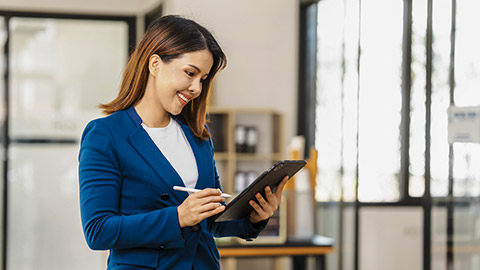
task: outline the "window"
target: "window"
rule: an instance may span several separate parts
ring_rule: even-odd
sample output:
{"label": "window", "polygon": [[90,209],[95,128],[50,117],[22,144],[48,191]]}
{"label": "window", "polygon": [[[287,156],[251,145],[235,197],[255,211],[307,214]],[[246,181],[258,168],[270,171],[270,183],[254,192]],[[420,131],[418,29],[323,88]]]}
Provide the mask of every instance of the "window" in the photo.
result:
{"label": "window", "polygon": [[[348,250],[355,246],[354,265],[343,269],[358,269],[358,248],[348,236],[355,238],[356,243],[363,243],[358,239],[361,211],[353,213],[362,207],[387,206],[389,211],[404,205],[423,214],[423,238],[424,252],[423,269],[463,269],[478,269],[480,260],[479,252],[469,252],[463,247],[479,248],[480,240],[476,226],[480,221],[478,197],[480,193],[480,143],[448,143],[448,122],[447,111],[450,106],[480,106],[480,42],[476,34],[476,26],[480,24],[478,13],[480,2],[475,0],[449,1],[419,0],[323,0],[318,2],[318,41],[317,92],[315,146],[319,150],[316,198],[319,202],[334,201],[355,202],[355,204],[338,204],[339,217],[355,219],[354,228],[346,228],[349,223],[342,224],[339,229],[339,253],[348,256]],[[334,212],[337,204],[320,203],[321,213]],[[340,257],[339,262],[349,262]]]}
{"label": "window", "polygon": [[[449,67],[450,67],[450,52],[451,48],[450,39],[450,35],[452,22],[451,15],[451,5],[450,1],[437,1],[433,7],[433,17],[432,24],[434,41],[432,45],[433,54],[432,65],[432,94],[431,98],[432,102],[431,109],[432,109],[431,118],[431,159],[430,163],[431,177],[430,181],[431,187],[431,195],[437,197],[448,196],[449,158],[449,146],[447,140],[447,135],[448,121],[446,112],[450,104]],[[427,16],[425,11],[423,16]]]}
{"label": "window", "polygon": [[[479,25],[480,19],[477,12],[480,8],[480,2],[472,0],[466,1],[457,1],[455,53],[455,80],[454,103],[457,106],[480,106],[480,40],[475,36],[477,31],[475,26]],[[472,197],[480,195],[480,172],[478,164],[480,164],[480,144],[467,144],[463,143],[459,144],[455,143],[453,146],[453,173],[454,185],[453,190],[454,196],[465,196]]]}
{"label": "window", "polygon": [[400,159],[400,143],[401,99],[402,28],[403,8],[402,1],[362,0],[360,12],[361,16],[360,23],[360,46],[361,50],[359,72],[359,135],[358,149],[359,153],[358,196],[359,201],[396,201],[400,200],[399,183]]}
{"label": "window", "polygon": [[[404,28],[403,1],[362,0],[356,1],[323,0],[318,3],[318,53],[316,125],[316,147],[319,151],[319,170],[317,199],[321,201],[338,200],[342,197],[346,201],[354,201],[356,192],[355,188],[356,170],[358,165],[358,200],[364,202],[393,202],[401,200],[401,186],[408,180],[408,197],[423,197],[425,190],[425,177],[426,125],[429,120],[431,137],[429,168],[431,172],[431,195],[435,197],[448,196],[449,146],[447,140],[447,110],[450,105],[450,64],[452,3],[447,1],[435,1],[433,8],[433,28],[431,83],[431,114],[427,120],[426,95],[427,73],[426,62],[427,0],[412,1],[411,67],[411,81],[409,94],[409,130],[404,134],[409,134],[408,145],[401,145],[402,100],[408,97],[402,95],[402,39]],[[472,36],[480,19],[472,10],[480,9],[480,4],[475,1],[460,1],[457,12],[457,27],[454,69],[455,73],[455,90],[454,101],[456,106],[480,106],[480,50],[480,41]],[[454,196],[480,196],[480,171],[473,166],[480,160],[480,146],[476,144],[454,144],[453,149]],[[408,166],[401,168],[402,147],[408,147]],[[399,178],[403,174],[408,175],[404,180]]]}
{"label": "window", "polygon": [[[316,123],[316,146],[319,150],[319,187],[317,191],[317,200],[337,200],[342,192],[344,200],[351,201],[355,199],[355,187],[356,169],[358,164],[358,196],[360,201],[396,201],[400,200],[399,185],[400,155],[401,87],[402,36],[402,1],[365,0],[360,6],[358,1],[323,0],[318,3],[318,71]],[[359,43],[361,52],[358,58]]]}

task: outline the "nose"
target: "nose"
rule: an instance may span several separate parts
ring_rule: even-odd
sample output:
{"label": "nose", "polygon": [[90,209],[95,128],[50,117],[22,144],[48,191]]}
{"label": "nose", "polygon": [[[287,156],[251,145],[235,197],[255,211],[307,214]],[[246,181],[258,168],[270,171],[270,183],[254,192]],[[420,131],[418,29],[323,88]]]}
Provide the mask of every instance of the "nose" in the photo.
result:
{"label": "nose", "polygon": [[194,80],[190,86],[190,88],[189,89],[193,96],[194,97],[198,97],[200,94],[202,90],[202,83],[201,79],[197,80]]}

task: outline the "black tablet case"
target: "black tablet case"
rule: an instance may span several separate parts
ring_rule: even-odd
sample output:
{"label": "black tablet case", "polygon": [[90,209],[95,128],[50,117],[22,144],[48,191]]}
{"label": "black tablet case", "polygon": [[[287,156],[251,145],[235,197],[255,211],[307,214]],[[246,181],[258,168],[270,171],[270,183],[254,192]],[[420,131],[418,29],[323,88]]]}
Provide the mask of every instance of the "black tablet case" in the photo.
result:
{"label": "black tablet case", "polygon": [[253,209],[249,203],[252,199],[256,201],[255,194],[259,193],[265,196],[264,188],[268,185],[272,188],[272,192],[275,192],[278,185],[286,175],[290,178],[306,165],[306,161],[302,160],[284,160],[278,162],[270,168],[257,177],[255,181],[252,183],[231,201],[223,212],[214,217],[215,222],[227,221],[230,220],[241,219],[249,215]]}

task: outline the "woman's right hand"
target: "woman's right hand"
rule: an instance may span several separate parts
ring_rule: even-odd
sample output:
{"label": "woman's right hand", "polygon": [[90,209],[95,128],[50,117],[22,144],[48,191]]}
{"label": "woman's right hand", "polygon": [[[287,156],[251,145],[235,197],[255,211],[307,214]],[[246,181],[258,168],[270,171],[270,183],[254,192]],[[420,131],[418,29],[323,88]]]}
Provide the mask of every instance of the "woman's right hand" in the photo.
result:
{"label": "woman's right hand", "polygon": [[221,196],[221,192],[219,189],[207,188],[198,192],[192,193],[177,207],[178,218],[179,222],[181,228],[189,226],[193,226],[197,224],[206,218],[210,217],[219,213],[225,210],[225,206],[221,203],[226,200]]}

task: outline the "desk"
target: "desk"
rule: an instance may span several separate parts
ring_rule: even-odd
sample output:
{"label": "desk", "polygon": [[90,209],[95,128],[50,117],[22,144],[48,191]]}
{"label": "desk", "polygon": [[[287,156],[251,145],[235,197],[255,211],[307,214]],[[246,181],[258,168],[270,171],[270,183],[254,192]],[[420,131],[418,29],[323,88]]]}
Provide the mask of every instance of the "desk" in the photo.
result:
{"label": "desk", "polygon": [[292,256],[293,268],[294,270],[306,269],[306,260],[309,255],[315,257],[316,265],[316,269],[322,270],[326,270],[326,264],[325,255],[334,252],[333,241],[331,238],[322,237],[321,242],[313,240],[314,241],[288,241],[284,244],[256,244],[234,245],[223,245],[219,246],[219,251],[221,258],[264,257],[269,257]]}

